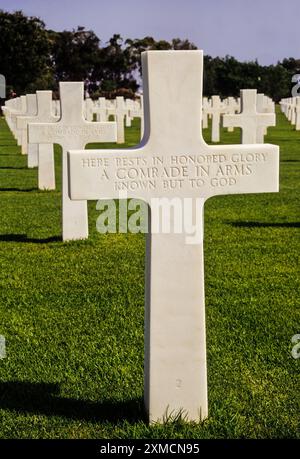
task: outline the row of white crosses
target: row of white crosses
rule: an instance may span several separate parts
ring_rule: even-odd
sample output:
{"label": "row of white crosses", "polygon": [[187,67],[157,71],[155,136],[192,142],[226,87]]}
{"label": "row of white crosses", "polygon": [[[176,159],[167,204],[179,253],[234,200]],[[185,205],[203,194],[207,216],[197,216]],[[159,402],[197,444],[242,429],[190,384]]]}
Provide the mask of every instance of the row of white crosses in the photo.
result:
{"label": "row of white crosses", "polygon": [[281,99],[280,104],[281,110],[291,124],[291,125],[295,126],[295,130],[300,130],[300,96],[294,97]]}
{"label": "row of white crosses", "polygon": [[275,109],[273,101],[268,97],[263,94],[257,94],[256,90],[245,89],[240,91],[240,98],[236,100],[235,98],[231,97],[221,101],[220,97],[216,95],[212,96],[210,100],[204,98],[203,115],[204,122],[202,126],[203,128],[207,127],[207,118],[209,115],[212,119],[211,138],[212,142],[220,142],[220,129],[221,123],[231,131],[236,127],[241,127],[241,143],[263,143],[267,131],[267,127],[276,125]]}
{"label": "row of white crosses", "polygon": [[116,122],[90,122],[84,119],[84,108],[85,103],[83,97],[84,87],[82,82],[71,83],[60,83],[60,109],[55,109],[60,112],[60,117],[54,115],[51,91],[37,91],[37,94],[29,94],[25,96],[26,104],[21,111],[18,106],[18,110],[12,109],[11,105],[18,104],[9,102],[5,105],[4,112],[7,119],[12,118],[13,131],[21,144],[23,154],[31,153],[28,157],[30,166],[38,166],[38,173],[39,189],[55,189],[55,174],[53,148],[53,144],[59,144],[62,148],[62,236],[64,241],[69,240],[84,239],[88,237],[88,222],[87,201],[73,202],[69,199],[68,190],[67,155],[67,150],[73,148],[84,148],[88,143],[97,142],[116,142],[117,138]]}
{"label": "row of white crosses", "polygon": [[26,111],[26,96],[16,98],[12,99],[6,101],[4,106],[1,107],[7,123],[15,138],[16,138],[15,131],[15,129],[13,121],[13,114],[18,112],[19,113],[25,113]]}
{"label": "row of white crosses", "polygon": [[[37,153],[36,148],[32,147],[28,144],[27,123],[28,120],[35,120],[38,115],[38,98],[42,97],[42,93],[46,93],[50,94],[49,106],[50,106],[51,113],[58,115],[60,111],[60,106],[59,101],[52,101],[52,92],[44,91],[38,91],[37,94],[30,94],[6,101],[4,106],[2,108],[6,121],[12,132],[12,133],[21,149],[21,153],[25,155],[28,153],[28,167],[37,167]],[[40,110],[43,105],[40,100]]]}
{"label": "row of white crosses", "polygon": [[28,154],[28,168],[38,167],[39,173],[39,188],[44,189],[55,189],[54,158],[53,149],[53,145],[44,145],[36,143],[30,143],[28,137],[28,126],[30,123],[45,122],[54,122],[58,121],[59,117],[53,114],[55,108],[52,99],[52,91],[37,91],[37,93],[26,95],[27,109],[26,115],[17,116],[17,129],[21,131],[22,144],[21,147],[22,154]]}
{"label": "row of white crosses", "polygon": [[112,115],[117,124],[117,143],[121,144],[125,142],[125,136],[124,125],[127,127],[131,127],[132,120],[135,118],[141,118],[141,131],[143,136],[143,96],[141,95],[135,100],[125,99],[121,95],[111,100],[101,97],[95,101],[89,98],[86,101],[85,114],[88,121],[92,121],[96,114],[96,121],[104,122],[108,121],[110,116]]}
{"label": "row of white crosses", "polygon": [[[227,114],[234,114],[240,112],[240,98],[229,97],[221,101],[220,96],[213,96],[209,99],[206,97],[203,98],[203,109],[202,128],[204,129],[208,128],[208,118],[212,118],[211,141],[214,142],[220,142],[220,127],[221,119],[222,115]],[[228,132],[232,132],[234,129],[234,127],[228,127]]]}
{"label": "row of white crosses", "polygon": [[[112,100],[108,100],[102,97],[95,101],[89,98],[85,99],[84,104],[84,115],[87,121],[93,121],[95,114],[96,121],[105,122],[109,121],[111,114],[117,123],[117,143],[121,144],[125,142],[125,136],[124,125],[130,128],[133,118],[140,118],[141,122],[141,139],[143,135],[143,96],[140,94],[136,100],[126,99],[122,97],[118,97]],[[15,136],[21,137],[18,143],[21,147],[22,154],[27,154],[27,149],[26,134],[24,134],[26,130],[25,126],[18,127],[11,124],[9,115],[16,109],[18,115],[33,116],[37,114],[37,103],[35,94],[28,94],[25,96],[7,101],[4,107],[4,111],[7,117],[8,124]],[[52,105],[53,115],[60,117],[60,100],[53,100]],[[22,140],[22,133],[17,131],[23,131],[23,141]],[[29,167],[36,167],[31,165],[29,161]]]}
{"label": "row of white crosses", "polygon": [[[139,116],[143,119],[140,102],[133,102],[125,107],[126,103],[122,97],[118,97],[115,101],[100,100],[100,104],[105,102],[105,113],[102,114],[101,121],[96,123],[89,122],[85,123],[83,119],[83,112],[88,119],[95,110],[91,108],[91,99],[83,100],[83,83],[60,83],[61,101],[52,101],[52,91],[39,91],[35,94],[31,94],[7,101],[3,109],[7,121],[21,148],[22,154],[28,154],[28,167],[38,167],[38,188],[51,190],[55,189],[55,170],[53,144],[58,142],[63,148],[63,185],[62,226],[63,240],[88,238],[87,203],[70,203],[67,193],[68,187],[65,160],[67,148],[81,148],[90,142],[111,142],[124,143],[124,117],[128,116],[132,119]],[[28,138],[28,126],[37,123],[55,123],[56,134],[50,135],[46,138],[41,135],[33,134]],[[116,123],[107,122],[111,113],[116,119]],[[61,113],[64,119],[59,121]],[[79,115],[76,121],[74,113]],[[30,128],[29,132],[35,131]]]}
{"label": "row of white crosses", "polygon": [[[237,98],[232,97],[228,97],[228,98],[224,100],[225,108],[226,109],[225,113],[228,114],[232,114],[239,113],[240,111],[241,106],[240,97],[236,99]],[[227,128],[228,132],[232,132],[234,131],[234,127],[232,126],[230,126]]]}
{"label": "row of white crosses", "polygon": [[[189,199],[202,210],[206,199],[216,195],[272,192],[278,191],[279,181],[279,148],[273,145],[261,144],[210,146],[205,143],[201,135],[203,56],[202,51],[151,51],[142,54],[145,113],[145,136],[139,147],[131,149],[109,150],[69,151],[68,156],[70,199],[76,203],[84,200],[119,199],[119,186],[125,181],[133,182],[131,172],[134,163],[135,174],[156,173],[149,187],[129,187],[129,198],[143,199],[150,206],[150,232],[147,236],[146,255],[145,336],[145,403],[150,422],[160,422],[168,415],[181,413],[188,420],[195,422],[208,416],[204,290],[203,242],[193,245],[185,243],[189,232],[167,234],[153,230],[157,226],[152,209],[153,199]],[[180,172],[177,189],[170,186],[170,174],[174,164]]]}

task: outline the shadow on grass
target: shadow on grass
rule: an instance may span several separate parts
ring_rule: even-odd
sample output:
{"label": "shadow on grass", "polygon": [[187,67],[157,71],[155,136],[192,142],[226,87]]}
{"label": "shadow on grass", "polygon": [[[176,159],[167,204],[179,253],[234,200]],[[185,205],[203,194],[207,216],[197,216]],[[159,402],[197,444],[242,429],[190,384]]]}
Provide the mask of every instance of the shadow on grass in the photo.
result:
{"label": "shadow on grass", "polygon": [[46,238],[41,239],[35,238],[30,238],[25,234],[4,234],[0,235],[0,242],[17,242],[28,243],[43,244],[53,242],[61,242],[62,238],[59,236],[53,236]]}
{"label": "shadow on grass", "polygon": [[26,189],[16,188],[0,188],[0,191],[7,192],[27,192],[38,191],[37,188],[30,188]]}
{"label": "shadow on grass", "polygon": [[300,162],[300,160],[296,159],[285,159],[287,160],[282,160],[280,161],[284,163],[287,162],[292,162],[292,163],[296,162]]}
{"label": "shadow on grass", "polygon": [[252,228],[260,227],[265,228],[269,227],[288,228],[299,228],[300,226],[300,222],[281,222],[283,223],[277,222],[272,223],[264,222],[259,222],[255,221],[251,222],[239,221],[235,221],[237,222],[224,222],[226,223],[232,225],[230,226],[239,227],[244,227],[249,228],[254,227]]}
{"label": "shadow on grass", "polygon": [[9,138],[1,137],[0,140],[0,147],[13,146],[18,146],[16,142],[13,140]]}
{"label": "shadow on grass", "polygon": [[102,402],[66,398],[59,396],[59,384],[23,382],[18,381],[0,382],[0,409],[12,410],[24,414],[55,416],[59,416],[70,419],[77,420],[83,420],[91,422],[110,422],[125,421],[133,423],[138,421],[145,420],[142,399],[137,398],[125,401],[106,400]]}
{"label": "shadow on grass", "polygon": [[0,167],[0,170],[14,170],[27,169],[27,167],[23,166],[19,167],[11,166],[6,166],[4,167]]}

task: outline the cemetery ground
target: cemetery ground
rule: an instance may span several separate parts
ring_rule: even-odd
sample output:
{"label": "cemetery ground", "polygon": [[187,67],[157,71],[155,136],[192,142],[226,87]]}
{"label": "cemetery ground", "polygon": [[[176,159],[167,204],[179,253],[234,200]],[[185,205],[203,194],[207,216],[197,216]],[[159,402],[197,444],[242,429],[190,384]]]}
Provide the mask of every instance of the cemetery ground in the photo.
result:
{"label": "cemetery ground", "polygon": [[[145,236],[141,234],[99,234],[96,230],[96,220],[99,214],[93,201],[89,203],[90,236],[88,240],[65,243],[61,242],[60,209],[60,149],[56,148],[57,192],[37,191],[37,170],[27,170],[26,157],[22,156],[3,119],[0,123],[0,334],[5,336],[7,357],[0,361],[0,438],[292,438],[300,438],[300,399],[299,380],[300,360],[292,357],[292,336],[300,332],[299,287],[299,214],[300,132],[296,132],[277,109],[277,127],[269,129],[265,142],[279,144],[281,152],[280,193],[268,194],[221,196],[208,200],[205,206],[205,272],[208,372],[209,419],[199,424],[188,424],[179,419],[171,419],[166,424],[148,426],[143,415],[143,341]],[[126,147],[138,144],[139,128],[136,120],[131,128],[126,129]],[[221,143],[239,143],[239,128],[232,133],[222,129]],[[209,131],[204,129],[204,138],[209,139]]]}

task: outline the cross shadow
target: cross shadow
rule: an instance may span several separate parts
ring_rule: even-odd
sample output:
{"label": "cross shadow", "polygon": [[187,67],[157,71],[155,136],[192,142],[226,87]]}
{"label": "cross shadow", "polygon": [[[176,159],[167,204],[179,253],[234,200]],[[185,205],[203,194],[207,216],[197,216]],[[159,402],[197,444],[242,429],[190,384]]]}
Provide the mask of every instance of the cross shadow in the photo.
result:
{"label": "cross shadow", "polygon": [[23,166],[18,167],[12,166],[6,166],[4,167],[0,167],[0,170],[14,170],[27,169],[27,167]]}
{"label": "cross shadow", "polygon": [[18,242],[27,243],[44,244],[52,242],[61,242],[62,238],[59,236],[53,236],[46,238],[39,239],[37,238],[30,238],[25,234],[4,234],[0,235],[0,242]]}
{"label": "cross shadow", "polygon": [[0,191],[7,192],[28,192],[37,191],[37,188],[30,188],[26,189],[16,188],[0,188]]}
{"label": "cross shadow", "polygon": [[74,420],[83,420],[91,422],[111,422],[126,421],[132,423],[143,420],[144,416],[143,403],[142,399],[137,398],[124,401],[110,400],[99,401],[99,402],[69,398],[59,396],[59,385],[51,383],[37,383],[18,381],[0,382],[0,409],[12,410],[24,414],[54,416],[59,416]]}
{"label": "cross shadow", "polygon": [[281,162],[300,162],[300,160],[296,159],[288,159],[284,160],[281,160]]}
{"label": "cross shadow", "polygon": [[300,226],[300,222],[281,222],[283,223],[277,222],[272,223],[264,222],[259,222],[255,221],[251,222],[241,221],[238,221],[234,222],[225,222],[228,224],[235,227],[244,227],[248,228],[255,227],[253,228],[260,227],[265,228],[269,227],[288,228],[299,228]]}

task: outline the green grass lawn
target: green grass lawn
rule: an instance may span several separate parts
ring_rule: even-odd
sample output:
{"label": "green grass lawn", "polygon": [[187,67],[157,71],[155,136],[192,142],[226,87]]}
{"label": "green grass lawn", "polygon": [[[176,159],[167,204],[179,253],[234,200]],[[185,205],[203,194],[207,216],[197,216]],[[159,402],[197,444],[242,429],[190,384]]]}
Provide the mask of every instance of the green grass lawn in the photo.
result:
{"label": "green grass lawn", "polygon": [[[205,212],[205,277],[207,324],[209,419],[200,424],[186,424],[181,421],[148,427],[143,412],[143,340],[145,239],[143,235],[123,234],[100,235],[96,230],[97,213],[94,202],[89,203],[90,238],[86,241],[63,243],[60,239],[60,149],[56,149],[57,192],[42,192],[37,190],[37,171],[26,169],[26,158],[22,156],[3,119],[0,123],[0,332],[6,337],[8,357],[0,361],[0,438],[253,438],[300,437],[300,360],[291,356],[291,337],[300,332],[299,284],[300,218],[299,206],[300,132],[296,132],[278,111],[277,127],[269,129],[266,141],[281,146],[280,193],[215,197],[207,202]],[[139,127],[137,122],[126,131],[127,146],[137,144],[139,137]],[[239,133],[237,128],[232,134],[222,130],[221,143],[239,143]],[[209,131],[205,129],[204,136],[209,140]]]}

